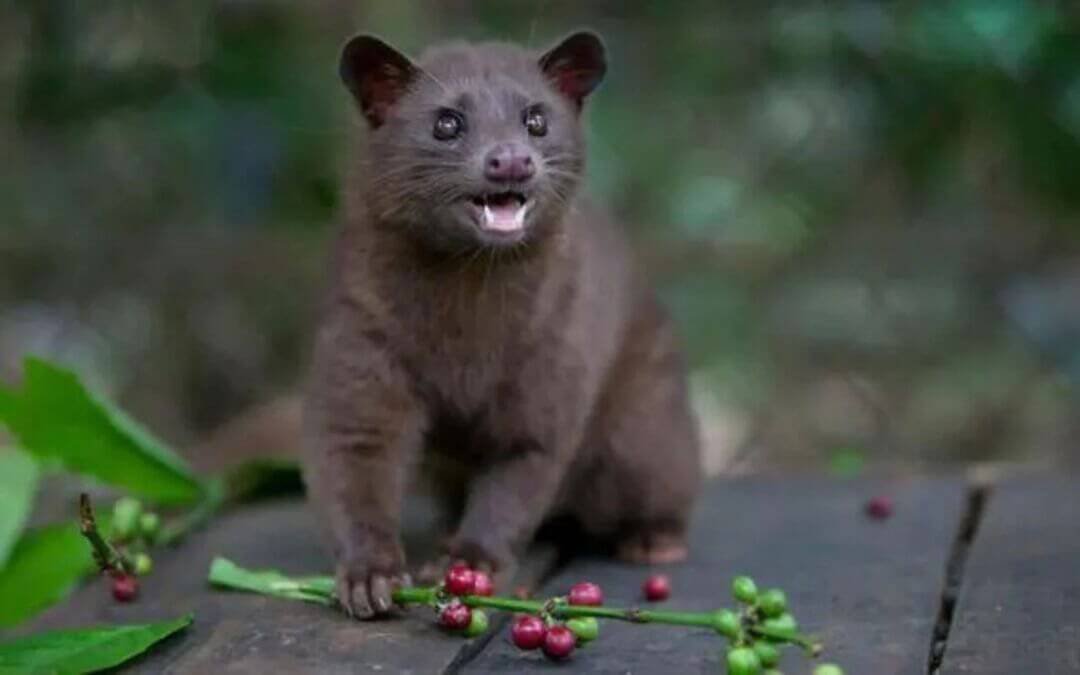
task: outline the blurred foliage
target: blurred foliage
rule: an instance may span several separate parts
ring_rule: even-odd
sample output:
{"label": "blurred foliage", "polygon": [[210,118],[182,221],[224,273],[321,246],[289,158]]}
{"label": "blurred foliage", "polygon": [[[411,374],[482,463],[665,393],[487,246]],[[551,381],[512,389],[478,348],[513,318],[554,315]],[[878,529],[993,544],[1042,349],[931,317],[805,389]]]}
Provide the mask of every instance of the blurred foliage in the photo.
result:
{"label": "blurred foliage", "polygon": [[0,668],[9,673],[25,672],[84,673],[97,672],[119,666],[143,653],[154,645],[191,624],[194,617],[189,614],[173,620],[142,624],[127,624],[78,629],[46,631],[5,641],[0,647]]}
{"label": "blurred foliage", "polygon": [[58,466],[128,490],[162,504],[182,504],[195,502],[205,497],[208,489],[179,456],[116,406],[86,390],[76,374],[43,360],[29,357],[24,364],[22,390],[10,390],[0,387],[0,422],[15,438],[19,447],[43,466]]}
{"label": "blurred foliage", "polygon": [[37,464],[23,453],[12,448],[0,448],[0,570],[2,570],[31,512],[39,481],[40,472]]}
{"label": "blurred foliage", "polygon": [[27,530],[16,544],[0,573],[0,591],[4,592],[4,612],[0,617],[0,629],[6,629],[17,625],[67,597],[96,567],[91,551],[82,535],[76,522],[72,521]]}
{"label": "blurred foliage", "polygon": [[349,137],[360,125],[336,77],[336,50],[352,31],[370,30],[415,53],[440,38],[511,39],[538,48],[578,25],[593,25],[609,42],[612,68],[589,110],[592,192],[626,222],[682,328],[695,370],[707,435],[724,458],[783,463],[824,462],[837,447],[866,448],[867,458],[902,463],[994,457],[1074,458],[1080,431],[1075,393],[1080,373],[1080,261],[1080,10],[1074,3],[1027,0],[966,0],[914,3],[758,3],[507,0],[289,3],[269,0],[75,3],[45,0],[0,6],[0,80],[8,93],[0,103],[0,214],[0,364],[11,375],[21,354],[31,349],[77,363],[166,435],[185,441],[299,379]]}

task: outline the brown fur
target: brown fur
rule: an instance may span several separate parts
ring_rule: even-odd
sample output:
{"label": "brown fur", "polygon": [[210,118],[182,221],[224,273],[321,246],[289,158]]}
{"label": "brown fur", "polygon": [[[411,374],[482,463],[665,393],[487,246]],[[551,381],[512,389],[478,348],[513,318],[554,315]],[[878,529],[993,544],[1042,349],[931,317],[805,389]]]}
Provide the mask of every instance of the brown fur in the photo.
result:
{"label": "brown fur", "polygon": [[[339,594],[349,612],[366,617],[390,609],[389,589],[404,578],[405,563],[397,532],[407,481],[422,452],[436,452],[466,467],[469,478],[463,514],[448,554],[497,569],[505,568],[546,517],[565,513],[576,517],[588,533],[616,544],[625,556],[642,561],[678,557],[689,511],[699,488],[700,467],[695,426],[688,405],[684,366],[671,323],[634,265],[619,229],[575,194],[583,167],[584,143],[578,116],[583,99],[604,73],[599,41],[579,33],[548,54],[542,71],[536,55],[508,44],[454,45],[428,54],[404,82],[394,79],[412,64],[371,38],[356,38],[347,49],[342,71],[373,129],[360,147],[343,229],[335,244],[329,291],[317,337],[305,412],[305,474],[311,497],[327,524],[338,565]],[[528,192],[535,201],[524,239],[509,246],[490,241],[463,220],[452,204],[484,181],[472,169],[485,143],[507,137],[528,144],[541,167]],[[451,145],[429,139],[432,108],[459,105],[470,96],[470,135]],[[552,130],[543,138],[530,138],[517,128],[517,108],[540,100],[545,105]]]}

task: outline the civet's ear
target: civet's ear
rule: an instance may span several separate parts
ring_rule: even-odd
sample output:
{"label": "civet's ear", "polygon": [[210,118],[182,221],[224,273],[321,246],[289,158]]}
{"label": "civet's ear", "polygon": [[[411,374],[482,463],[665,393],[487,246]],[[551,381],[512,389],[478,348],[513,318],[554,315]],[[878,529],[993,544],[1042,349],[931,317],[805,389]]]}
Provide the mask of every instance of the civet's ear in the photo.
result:
{"label": "civet's ear", "polygon": [[342,51],[339,67],[340,77],[358,103],[361,111],[373,128],[381,126],[385,121],[390,111],[407,89],[419,70],[407,57],[380,39],[370,35],[357,35],[348,41]]}
{"label": "civet's ear", "polygon": [[539,58],[540,67],[558,90],[580,108],[583,104],[584,100],[601,82],[606,72],[606,61],[605,48],[599,36],[592,32],[582,31],[571,34]]}

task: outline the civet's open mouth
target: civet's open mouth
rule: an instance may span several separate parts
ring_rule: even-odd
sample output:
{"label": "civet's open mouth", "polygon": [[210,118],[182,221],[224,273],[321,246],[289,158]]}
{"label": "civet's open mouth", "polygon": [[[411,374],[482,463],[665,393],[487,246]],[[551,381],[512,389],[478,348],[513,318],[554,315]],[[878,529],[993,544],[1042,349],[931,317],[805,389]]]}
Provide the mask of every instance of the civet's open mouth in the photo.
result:
{"label": "civet's open mouth", "polygon": [[477,211],[481,228],[489,231],[510,233],[521,230],[524,226],[524,218],[529,206],[528,200],[523,194],[511,191],[492,193],[472,198],[470,202]]}

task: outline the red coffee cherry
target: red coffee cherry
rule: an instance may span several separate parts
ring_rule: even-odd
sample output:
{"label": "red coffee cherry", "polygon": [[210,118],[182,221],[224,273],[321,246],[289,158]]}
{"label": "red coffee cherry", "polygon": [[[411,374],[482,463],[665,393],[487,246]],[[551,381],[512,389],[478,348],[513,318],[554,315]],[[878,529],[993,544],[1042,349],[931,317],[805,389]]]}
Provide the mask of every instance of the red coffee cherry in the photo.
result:
{"label": "red coffee cherry", "polygon": [[550,659],[555,660],[560,660],[569,657],[574,650],[577,640],[575,635],[570,629],[563,625],[556,625],[549,628],[545,637],[543,647],[544,654]]}
{"label": "red coffee cherry", "polygon": [[445,627],[452,630],[463,630],[469,627],[472,619],[472,614],[469,607],[456,601],[444,607],[440,614],[439,619],[440,624]]}
{"label": "red coffee cherry", "polygon": [[448,570],[444,579],[444,585],[447,592],[458,596],[472,594],[474,590],[475,582],[475,575],[473,570],[463,565],[455,565]]}
{"label": "red coffee cherry", "polygon": [[515,646],[523,650],[535,650],[544,644],[547,631],[545,623],[538,617],[530,615],[523,615],[516,618],[511,628],[511,638]]}
{"label": "red coffee cherry", "polygon": [[671,590],[670,578],[666,575],[660,574],[655,574],[648,577],[643,585],[643,593],[647,601],[654,602],[666,600],[670,596]]}
{"label": "red coffee cherry", "polygon": [[581,582],[574,585],[570,590],[568,596],[569,604],[581,606],[598,606],[603,604],[603,596],[602,589],[596,584],[589,582]]}
{"label": "red coffee cherry", "polygon": [[130,602],[134,600],[138,593],[138,581],[134,575],[121,574],[113,578],[112,583],[112,593],[115,600],[119,602]]}
{"label": "red coffee cherry", "polygon": [[886,519],[892,515],[894,508],[892,500],[885,496],[876,496],[867,501],[865,508],[866,515],[872,518],[878,520]]}
{"label": "red coffee cherry", "polygon": [[490,596],[494,595],[494,585],[492,579],[487,573],[480,571],[474,571],[474,585],[472,593],[478,596]]}

